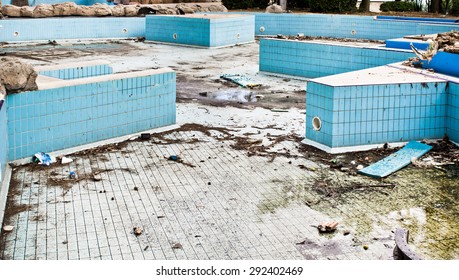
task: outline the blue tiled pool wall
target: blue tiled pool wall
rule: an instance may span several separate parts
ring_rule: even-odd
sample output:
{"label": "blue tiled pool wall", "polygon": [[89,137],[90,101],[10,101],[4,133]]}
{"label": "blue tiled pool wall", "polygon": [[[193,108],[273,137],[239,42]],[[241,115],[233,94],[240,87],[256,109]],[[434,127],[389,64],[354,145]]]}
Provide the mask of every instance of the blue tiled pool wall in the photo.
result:
{"label": "blue tiled pool wall", "polygon": [[[157,41],[171,43],[202,46],[206,47],[210,46],[210,35],[209,37],[210,24],[209,19],[193,18],[181,18],[179,21],[177,17],[155,16],[146,16],[146,25],[145,36],[146,40]],[[174,34],[176,34],[176,38],[174,38]]]}
{"label": "blue tiled pool wall", "polygon": [[39,151],[48,152],[86,144],[168,125],[174,124],[176,112],[175,101],[175,72],[169,72],[150,76],[131,78],[44,90],[8,95],[8,124],[9,160],[13,160],[28,157]]}
{"label": "blue tiled pool wall", "polygon": [[171,17],[163,16],[157,16],[151,15],[146,17],[146,34],[145,36],[147,40],[178,44],[193,45],[207,47],[214,47],[225,46],[234,44],[254,41],[254,16],[248,16],[233,18],[210,19],[206,18]]}
{"label": "blue tiled pool wall", "polygon": [[145,19],[141,17],[104,17],[100,18],[84,17],[66,17],[62,18],[57,17],[53,18],[27,19],[13,19],[0,21],[0,42],[12,42],[38,40],[51,40],[70,39],[93,38],[119,38],[142,37],[145,33]]}
{"label": "blue tiled pool wall", "polygon": [[[367,145],[416,140],[442,138],[447,131],[447,107],[448,97],[447,82],[437,83],[407,84],[398,84],[332,87],[311,81],[308,84],[306,104],[306,138],[332,148],[363,145]],[[319,132],[313,129],[312,120],[316,115],[321,119],[322,127]]]}
{"label": "blue tiled pool wall", "polygon": [[210,21],[210,47],[226,46],[241,43],[252,42],[256,38],[254,37],[255,21],[254,16],[242,16],[244,17],[232,18],[224,18],[216,20],[212,19]]}
{"label": "blue tiled pool wall", "polygon": [[47,76],[61,79],[66,80],[83,78],[103,75],[112,74],[113,70],[111,66],[104,64],[100,64],[102,65],[97,65],[87,66],[72,68],[60,69],[54,70],[40,71],[39,74]]}
{"label": "blue tiled pool wall", "polygon": [[[255,13],[255,29],[256,35],[274,35],[278,34],[291,35],[295,35],[299,33],[303,33],[308,36],[321,36],[343,38],[355,38],[362,39],[383,40],[402,37],[407,35],[440,33],[459,29],[459,24],[438,24],[422,23],[413,21],[377,20],[370,16],[327,15],[323,14],[309,14],[305,15],[297,14],[281,14]],[[264,32],[260,32],[260,27],[264,27]]]}
{"label": "blue tiled pool wall", "polygon": [[259,67],[260,71],[270,72],[303,77],[313,78],[342,73],[389,64],[405,60],[414,55],[411,51],[380,48],[345,46],[297,41],[273,39],[260,39],[260,58]]}
{"label": "blue tiled pool wall", "polygon": [[459,143],[459,83],[449,82],[448,91],[448,100],[447,113],[448,117],[446,121],[447,123],[447,134],[450,139],[456,143]]}
{"label": "blue tiled pool wall", "polygon": [[6,165],[8,161],[8,146],[7,113],[7,107],[5,101],[6,100],[0,100],[0,186],[1,186],[3,178],[4,178],[5,170]]}

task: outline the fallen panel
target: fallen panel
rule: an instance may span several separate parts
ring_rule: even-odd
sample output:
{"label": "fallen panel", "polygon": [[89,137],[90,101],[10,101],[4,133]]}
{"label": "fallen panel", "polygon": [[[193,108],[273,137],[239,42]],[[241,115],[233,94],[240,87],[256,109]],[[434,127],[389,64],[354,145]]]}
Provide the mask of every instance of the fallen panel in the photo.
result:
{"label": "fallen panel", "polygon": [[406,146],[395,153],[365,168],[359,171],[359,173],[376,178],[380,178],[385,177],[403,168],[411,163],[412,158],[418,159],[429,151],[432,147],[426,144],[421,143],[414,141],[410,141]]}

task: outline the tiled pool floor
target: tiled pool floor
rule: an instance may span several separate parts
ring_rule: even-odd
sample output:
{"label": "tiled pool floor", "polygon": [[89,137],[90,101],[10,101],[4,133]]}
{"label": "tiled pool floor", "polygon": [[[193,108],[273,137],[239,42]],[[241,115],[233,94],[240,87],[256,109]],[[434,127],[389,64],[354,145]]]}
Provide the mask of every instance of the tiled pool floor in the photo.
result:
{"label": "tiled pool floor", "polygon": [[[304,137],[304,81],[266,76],[258,73],[258,44],[251,44],[230,48],[207,50],[172,46],[137,43],[130,48],[130,43],[123,47],[123,53],[90,53],[84,60],[106,59],[111,61],[116,72],[155,67],[173,67],[177,72],[177,89],[178,93],[177,124],[193,123],[170,133],[159,134],[147,141],[131,141],[104,149],[97,149],[70,156],[74,161],[68,165],[55,164],[46,168],[30,165],[14,167],[5,225],[14,225],[12,232],[2,233],[0,259],[391,259],[394,245],[393,232],[398,226],[410,229],[410,245],[426,259],[459,259],[459,220],[456,187],[458,173],[432,168],[407,167],[382,182],[329,167],[337,162],[365,164],[376,161],[376,157],[368,160],[351,155],[339,155],[331,161],[318,159],[324,155],[304,150],[300,142]],[[264,95],[260,102],[244,105],[245,109],[209,106],[202,93],[211,95],[218,91],[237,88],[217,80],[222,73],[243,73],[262,83],[263,87],[255,93]],[[82,60],[80,52],[63,58],[49,50],[34,54],[31,60],[36,64],[55,62],[72,62]],[[323,221],[339,221],[338,230],[332,234],[320,235],[314,226]],[[180,155],[183,163],[168,160],[169,155]],[[69,171],[75,171],[78,177],[72,181],[69,177]],[[291,108],[288,112],[260,108]],[[134,235],[134,227],[143,229],[142,235]],[[204,126],[217,128],[208,131]]]}
{"label": "tiled pool floor", "polygon": [[[418,189],[400,181],[396,187],[369,191],[355,190],[338,196],[325,194],[315,191],[320,182],[378,184],[375,180],[346,174],[313,162],[299,147],[304,123],[304,112],[297,109],[279,113],[259,108],[251,110],[205,106],[192,103],[178,105],[178,124],[193,123],[171,132],[159,134],[146,141],[131,141],[105,149],[98,149],[70,156],[74,161],[68,165],[55,164],[49,167],[25,166],[14,168],[6,224],[13,225],[15,230],[3,235],[2,259],[391,259],[394,244],[392,231],[398,226],[404,226],[413,230],[414,243],[419,253],[428,258],[458,258],[458,248],[447,248],[449,243],[457,244],[459,232],[451,231],[447,237],[438,236],[438,240],[426,240],[431,226],[441,228],[456,225],[441,218],[431,222],[432,217],[423,210],[422,203],[416,204],[414,196]],[[340,221],[337,233],[322,235],[314,228],[320,221]],[[183,162],[167,160],[170,155],[179,155]],[[69,179],[69,171],[76,171],[77,179]],[[143,229],[141,235],[134,235],[135,227]],[[261,145],[271,148],[264,151]],[[323,181],[324,174],[330,179]]]}

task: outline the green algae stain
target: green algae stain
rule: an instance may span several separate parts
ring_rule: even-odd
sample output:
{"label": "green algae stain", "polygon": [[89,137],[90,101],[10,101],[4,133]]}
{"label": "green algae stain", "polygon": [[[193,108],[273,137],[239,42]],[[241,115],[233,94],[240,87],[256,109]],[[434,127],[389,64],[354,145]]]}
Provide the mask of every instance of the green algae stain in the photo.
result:
{"label": "green algae stain", "polygon": [[[352,176],[344,172],[326,170],[318,171],[313,180],[272,189],[263,201],[259,203],[258,208],[262,213],[275,213],[276,209],[289,207],[293,203],[306,205],[316,211],[332,217],[339,217],[342,225],[351,229],[356,239],[364,242],[383,237],[393,236],[394,230],[400,226],[409,230],[409,244],[420,256],[426,259],[459,259],[459,253],[459,189],[459,168],[455,166],[448,166],[440,169],[432,168],[420,168],[408,167],[382,180],[377,180],[363,176]],[[391,185],[396,186],[392,188],[370,187],[374,185]]]}

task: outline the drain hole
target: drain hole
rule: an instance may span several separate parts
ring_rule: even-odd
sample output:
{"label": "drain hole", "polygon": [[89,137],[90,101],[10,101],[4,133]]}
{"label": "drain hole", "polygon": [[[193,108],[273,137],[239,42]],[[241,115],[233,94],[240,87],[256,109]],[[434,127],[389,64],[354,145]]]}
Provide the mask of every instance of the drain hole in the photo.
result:
{"label": "drain hole", "polygon": [[262,34],[265,30],[265,29],[262,25],[259,29],[259,30]]}
{"label": "drain hole", "polygon": [[18,37],[19,36],[19,32],[15,31],[13,34],[14,37]]}
{"label": "drain hole", "polygon": [[356,30],[352,30],[351,33],[353,35],[355,35],[356,34]]}
{"label": "drain hole", "polygon": [[238,40],[240,38],[240,34],[238,33],[236,37],[237,37]]}
{"label": "drain hole", "polygon": [[319,117],[314,117],[312,120],[312,125],[314,130],[319,131],[320,131],[321,127],[321,121]]}
{"label": "drain hole", "polygon": [[123,28],[122,31],[123,33],[127,33],[128,31],[128,29],[127,28]]}
{"label": "drain hole", "polygon": [[175,32],[172,37],[174,38],[172,39],[177,39],[177,34]]}

